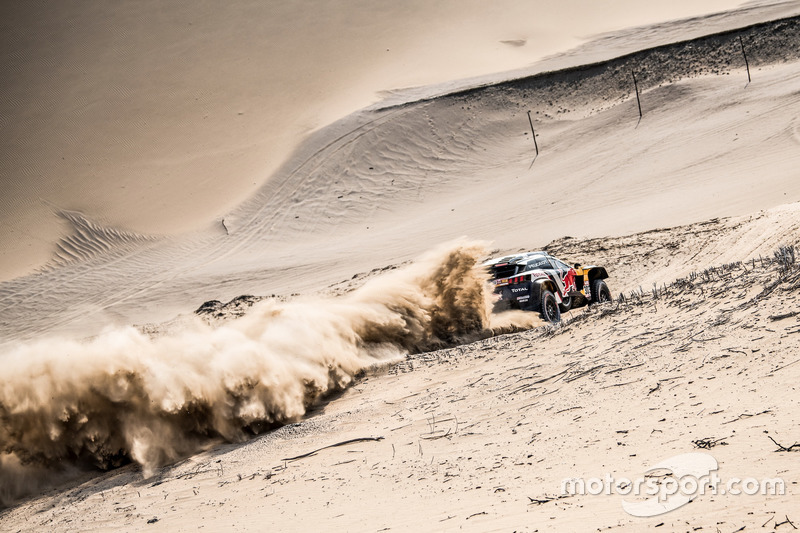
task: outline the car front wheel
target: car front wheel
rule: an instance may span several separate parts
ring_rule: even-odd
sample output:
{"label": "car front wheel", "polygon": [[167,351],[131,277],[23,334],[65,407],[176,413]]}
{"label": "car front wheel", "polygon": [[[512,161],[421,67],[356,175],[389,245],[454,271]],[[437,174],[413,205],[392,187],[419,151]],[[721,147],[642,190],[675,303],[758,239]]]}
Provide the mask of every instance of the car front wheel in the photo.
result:
{"label": "car front wheel", "polygon": [[561,319],[561,315],[559,307],[554,294],[548,290],[542,291],[541,302],[541,315],[544,320],[551,323],[558,323]]}

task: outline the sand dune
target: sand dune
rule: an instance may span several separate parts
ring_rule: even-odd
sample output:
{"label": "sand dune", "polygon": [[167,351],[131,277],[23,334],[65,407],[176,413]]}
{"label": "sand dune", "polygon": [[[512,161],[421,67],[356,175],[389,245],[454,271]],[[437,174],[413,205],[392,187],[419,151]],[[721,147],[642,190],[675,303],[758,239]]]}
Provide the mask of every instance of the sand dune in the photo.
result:
{"label": "sand dune", "polygon": [[155,237],[133,233],[126,231],[102,226],[87,219],[79,213],[75,212],[62,211],[60,214],[62,218],[69,222],[72,228],[68,235],[59,240],[56,253],[51,266],[55,267],[70,263],[91,260],[99,255],[124,254],[128,251],[139,247],[144,243],[155,240]]}
{"label": "sand dune", "polygon": [[[403,262],[442,242],[464,235],[493,241],[498,248],[535,247],[565,235],[580,237],[621,234],[747,213],[800,199],[797,123],[790,110],[797,100],[797,19],[793,19],[645,51],[590,66],[534,76],[494,86],[388,108],[381,106],[352,115],[316,133],[257,194],[224,217],[212,230],[175,238],[163,237],[123,256],[102,253],[82,262],[0,284],[0,301],[8,310],[0,319],[0,338],[31,338],[44,333],[96,334],[102,326],[163,321],[210,298],[226,300],[243,293],[286,294],[318,291],[352,273]],[[638,70],[645,118],[639,123],[629,70]],[[532,109],[542,154],[535,162],[526,111]],[[738,39],[747,42],[754,79],[748,86]]]}
{"label": "sand dune", "polygon": [[[669,529],[754,526],[792,515],[797,471],[790,457],[767,437],[788,447],[798,440],[795,432],[798,332],[798,263],[768,255],[712,265],[651,289],[635,290],[607,306],[569,312],[563,326],[501,336],[449,349],[408,356],[399,363],[357,379],[350,391],[317,409],[310,418],[241,445],[220,447],[163,469],[144,481],[138,468],[128,467],[68,489],[56,490],[5,512],[0,519],[12,527],[30,531],[45,524],[56,530],[101,526],[139,530],[156,521],[170,529],[190,524],[219,528],[262,529],[265,523],[280,529],[302,530],[322,522],[346,529],[411,528],[425,530],[506,528],[593,530],[601,526],[627,531],[667,524]],[[783,477],[790,484],[786,496],[699,496],[694,504],[665,515],[642,520],[623,513],[619,496],[565,496],[559,492],[563,478],[602,476],[604,472],[633,477],[664,457],[698,449],[699,443],[709,443],[724,476]],[[759,232],[763,216],[737,222],[718,221],[605,240],[606,249],[596,249],[597,241],[568,241],[591,257],[622,265],[614,285],[642,270],[669,271],[671,261],[690,264],[677,245],[687,234],[700,237],[713,248],[743,233]]]}
{"label": "sand dune", "polygon": [[[0,282],[0,355],[7,370],[0,379],[0,498],[35,495],[0,514],[2,530],[187,528],[304,530],[324,524],[347,530],[413,529],[620,530],[790,527],[798,473],[794,465],[798,334],[798,262],[774,251],[800,242],[799,3],[753,3],[729,12],[613,32],[569,52],[552,56],[527,72],[484,76],[497,56],[475,43],[476,63],[437,70],[434,60],[417,70],[425,87],[374,96],[381,84],[345,85],[358,69],[319,76],[332,94],[289,93],[284,118],[267,106],[269,86],[247,53],[257,34],[279,25],[254,7],[244,28],[210,26],[210,6],[198,7],[199,46],[182,9],[165,7],[152,42],[139,42],[138,25],[149,20],[123,6],[46,22],[53,32],[86,32],[89,22],[126,31],[93,41],[55,53],[57,38],[42,52],[48,60],[21,69],[1,118],[19,124],[4,146],[26,145],[5,164],[40,180],[7,180],[15,189],[2,199],[9,232],[27,226],[42,246],[28,256],[10,244],[9,273],[35,255],[38,272]],[[470,266],[485,255],[541,247],[566,260],[607,265],[615,304],[569,313],[562,326],[484,338],[516,323],[520,315],[487,314],[484,287]],[[726,476],[784,477],[790,485],[782,496],[705,496],[670,514],[641,520],[624,512],[620,498],[558,494],[563,477],[638,474],[664,458],[699,450],[714,454]],[[123,63],[116,96],[51,91],[91,51],[105,53],[94,66],[126,56],[129,39],[156,55],[166,40],[188,70],[153,70],[150,63]],[[392,80],[376,58],[387,52],[373,32],[398,15],[386,10],[368,33],[326,51],[333,55],[371,43],[363,64]],[[512,69],[536,40],[499,23],[485,27]],[[410,265],[420,254],[463,235],[492,241],[492,251],[469,248]],[[52,66],[53,85],[37,85],[49,104],[30,112],[19,92],[31,76]],[[418,46],[447,51],[433,24],[419,28],[403,59],[420,57]],[[48,169],[69,148],[87,179],[55,179]],[[288,41],[332,42],[329,5],[319,4],[320,35],[283,35]],[[234,35],[242,41],[217,52],[230,70],[209,72],[200,55]],[[130,106],[111,112],[113,101],[146,103],[156,98],[161,122],[149,124]],[[251,90],[234,103],[225,99],[225,83],[245,73]],[[74,138],[71,120],[82,113],[105,128]],[[193,87],[212,76],[220,89],[191,104]],[[449,24],[465,40],[474,21],[466,8]],[[53,141],[37,160],[28,134],[34,129]],[[44,132],[50,111],[70,101],[59,128]],[[171,95],[147,94],[145,74]],[[643,114],[640,121],[630,72],[636,73]],[[530,109],[541,154],[535,156],[527,113]],[[298,116],[289,102],[319,99]],[[9,43],[24,44],[28,35],[3,32]],[[270,423],[296,422],[256,438]],[[89,467],[106,467],[135,462],[101,475]],[[741,46],[747,50],[752,81],[748,83]],[[233,181],[218,179],[220,167],[230,171]],[[297,72],[318,72],[311,62]],[[524,313],[527,328],[539,322]],[[120,180],[105,180],[112,167]]]}
{"label": "sand dune", "polygon": [[[59,210],[79,211],[90,219],[135,233],[172,235],[204,229],[257,190],[310,132],[375,101],[380,91],[417,86],[526,67],[545,56],[565,50],[596,33],[730,8],[740,2],[729,0],[678,1],[654,4],[620,0],[582,7],[548,2],[495,1],[491,6],[475,1],[391,3],[350,0],[346,3],[320,0],[310,4],[240,1],[222,8],[214,4],[180,1],[98,6],[88,2],[67,3],[50,1],[3,3],[0,66],[4,75],[0,113],[4,131],[1,162],[0,280],[22,275],[51,260],[57,240],[70,230],[57,216]],[[511,46],[501,41],[524,42],[524,46]]]}

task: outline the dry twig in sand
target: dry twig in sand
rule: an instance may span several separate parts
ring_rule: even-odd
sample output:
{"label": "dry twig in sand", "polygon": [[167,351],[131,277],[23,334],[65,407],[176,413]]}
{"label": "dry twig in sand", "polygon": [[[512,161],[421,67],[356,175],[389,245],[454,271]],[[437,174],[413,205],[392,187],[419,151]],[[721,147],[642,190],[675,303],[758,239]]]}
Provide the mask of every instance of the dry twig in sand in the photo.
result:
{"label": "dry twig in sand", "polygon": [[572,496],[569,494],[560,495],[551,497],[546,496],[542,498],[536,498],[528,497],[531,504],[541,505],[548,502],[565,498]]}
{"label": "dry twig in sand", "polygon": [[784,452],[782,451],[791,452],[795,450],[800,451],[800,443],[795,443],[787,447],[783,446],[770,436],[768,434],[768,438],[775,444],[780,448],[776,451]]}
{"label": "dry twig in sand", "polygon": [[800,312],[796,311],[792,311],[784,314],[776,315],[772,315],[768,317],[770,321],[775,321],[793,317],[799,314],[800,314]]}
{"label": "dry twig in sand", "polygon": [[790,519],[788,519],[788,515],[785,515],[785,521],[778,523],[777,521],[775,524],[774,529],[776,529],[780,526],[785,524],[789,524],[793,529],[797,530],[798,528],[792,523]]}
{"label": "dry twig in sand", "polygon": [[709,438],[705,438],[692,441],[693,444],[698,448],[709,449],[717,445],[727,445],[728,443],[723,441],[729,437],[725,437],[717,439]]}
{"label": "dry twig in sand", "polygon": [[284,461],[292,461],[312,456],[321,451],[329,448],[336,447],[358,442],[375,441],[380,441],[384,439],[384,437],[371,437],[357,438],[344,441],[326,446],[320,448],[310,452],[304,454],[289,458],[281,459]]}

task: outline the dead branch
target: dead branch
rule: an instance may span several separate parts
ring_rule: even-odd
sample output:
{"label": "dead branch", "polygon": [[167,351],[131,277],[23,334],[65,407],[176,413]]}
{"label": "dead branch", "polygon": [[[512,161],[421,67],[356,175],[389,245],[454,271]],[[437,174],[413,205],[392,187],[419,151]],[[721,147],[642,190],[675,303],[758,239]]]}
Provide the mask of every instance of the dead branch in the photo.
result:
{"label": "dead branch", "polygon": [[764,411],[757,413],[753,414],[745,413],[740,414],[737,418],[723,422],[722,423],[722,424],[726,424],[738,421],[742,419],[769,413],[772,411],[770,410],[764,410]]}
{"label": "dead branch", "polygon": [[708,438],[698,439],[691,442],[698,448],[704,449],[708,449],[712,448],[717,445],[728,445],[728,443],[724,441],[729,437],[725,437],[718,439]]}
{"label": "dead branch", "polygon": [[606,374],[610,374],[639,367],[644,365],[646,363],[640,363],[640,364],[625,366],[611,370],[607,371]]}
{"label": "dead branch", "polygon": [[371,437],[357,438],[344,441],[326,446],[320,448],[304,454],[289,458],[281,459],[284,461],[293,461],[304,458],[312,456],[321,451],[325,449],[341,446],[358,442],[379,441],[383,440],[385,438],[381,436],[382,437]]}
{"label": "dead branch", "polygon": [[800,443],[795,443],[787,447],[783,446],[770,436],[768,434],[768,437],[773,443],[779,447],[779,450],[774,451],[787,452],[791,452],[796,450],[800,452]]}
{"label": "dead branch", "polygon": [[770,321],[775,321],[793,317],[798,315],[800,312],[796,311],[792,311],[784,314],[776,315],[772,315],[768,317]]}
{"label": "dead branch", "polygon": [[573,495],[567,494],[561,494],[563,495],[555,496],[551,497],[545,496],[541,498],[535,498],[529,497],[530,503],[538,505],[543,505],[541,504],[547,503],[551,501],[558,500],[572,496]]}

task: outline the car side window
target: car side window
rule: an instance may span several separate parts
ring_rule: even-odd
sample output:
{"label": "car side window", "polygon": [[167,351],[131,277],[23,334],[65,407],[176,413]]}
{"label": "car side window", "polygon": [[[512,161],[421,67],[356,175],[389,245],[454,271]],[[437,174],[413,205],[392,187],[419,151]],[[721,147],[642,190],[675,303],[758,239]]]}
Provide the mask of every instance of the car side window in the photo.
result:
{"label": "car side window", "polygon": [[564,263],[559,260],[554,260],[555,265],[556,263],[557,268],[561,270],[568,271],[571,267]]}

